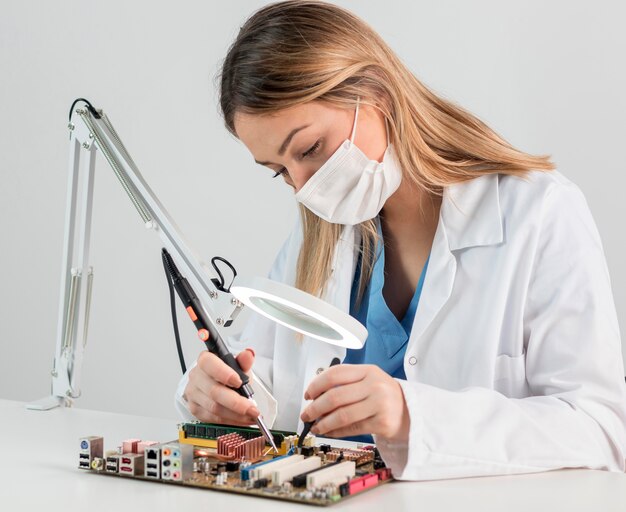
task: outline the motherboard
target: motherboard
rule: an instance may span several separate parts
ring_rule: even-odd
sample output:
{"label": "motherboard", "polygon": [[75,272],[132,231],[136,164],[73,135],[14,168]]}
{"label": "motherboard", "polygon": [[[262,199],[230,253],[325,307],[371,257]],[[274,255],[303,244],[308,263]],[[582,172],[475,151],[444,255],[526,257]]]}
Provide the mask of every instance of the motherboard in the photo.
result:
{"label": "motherboard", "polygon": [[374,445],[347,443],[355,446],[333,446],[332,440],[321,440],[309,433],[301,442],[296,433],[276,430],[270,431],[279,452],[275,453],[257,428],[195,422],[178,424],[178,438],[167,442],[160,442],[131,438],[122,441],[112,449],[105,450],[103,436],[84,437],[79,440],[78,468],[97,474],[194,487],[321,506],[331,505],[391,481],[392,475]]}

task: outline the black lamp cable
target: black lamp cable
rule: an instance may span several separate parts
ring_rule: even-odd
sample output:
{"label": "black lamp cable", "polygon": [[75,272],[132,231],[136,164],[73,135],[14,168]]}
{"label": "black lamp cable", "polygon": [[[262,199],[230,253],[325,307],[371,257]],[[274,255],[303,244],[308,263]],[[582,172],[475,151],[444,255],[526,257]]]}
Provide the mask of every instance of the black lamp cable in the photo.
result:
{"label": "black lamp cable", "polygon": [[171,308],[171,313],[175,337],[178,356],[183,374],[186,373],[186,366],[181,344],[177,321],[176,306],[172,278],[164,255],[162,253],[162,259],[169,289]]}
{"label": "black lamp cable", "polygon": [[71,122],[74,107],[78,102],[82,101],[86,103],[87,107],[91,113],[96,119],[100,119],[101,117],[100,113],[97,111],[89,101],[83,98],[77,98],[72,104],[69,111],[69,121]]}
{"label": "black lamp cable", "polygon": [[[212,281],[218,290],[228,293],[230,292],[230,288],[234,281],[237,274],[235,267],[227,260],[224,257],[216,256],[211,259],[211,263],[215,271],[219,277],[219,279],[214,278]],[[220,269],[216,264],[215,261],[220,261],[229,267],[233,275],[230,284],[225,288],[225,279]]]}

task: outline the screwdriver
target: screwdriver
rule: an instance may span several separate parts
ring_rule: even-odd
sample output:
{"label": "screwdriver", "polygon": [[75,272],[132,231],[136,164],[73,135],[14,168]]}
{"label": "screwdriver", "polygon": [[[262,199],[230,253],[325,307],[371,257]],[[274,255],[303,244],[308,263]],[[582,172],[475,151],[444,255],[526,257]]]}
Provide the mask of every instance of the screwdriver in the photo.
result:
{"label": "screwdriver", "polygon": [[[253,397],[254,392],[249,383],[249,377],[240,367],[233,354],[229,351],[219,333],[211,321],[207,318],[195,293],[186,278],[182,276],[167,250],[162,247],[162,259],[170,275],[173,284],[190,317],[198,331],[198,335],[210,352],[216,355],[239,375],[242,385],[234,390],[249,400],[257,407],[256,403]],[[256,418],[256,423],[266,439],[272,447],[276,454],[278,451],[273,436],[265,424],[261,415]]]}

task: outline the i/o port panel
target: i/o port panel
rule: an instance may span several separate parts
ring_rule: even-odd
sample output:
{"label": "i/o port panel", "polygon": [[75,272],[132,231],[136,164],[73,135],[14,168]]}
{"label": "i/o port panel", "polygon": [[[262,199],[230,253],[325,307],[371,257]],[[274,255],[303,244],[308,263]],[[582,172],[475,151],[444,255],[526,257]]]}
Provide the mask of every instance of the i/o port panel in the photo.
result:
{"label": "i/o port panel", "polygon": [[103,454],[103,436],[90,436],[79,439],[79,469],[91,469],[95,459],[102,460]]}
{"label": "i/o port panel", "polygon": [[172,443],[162,445],[161,450],[161,479],[166,480],[176,481],[180,482],[189,478],[193,469],[193,461],[194,449],[192,445],[176,443]]}
{"label": "i/o port panel", "polygon": [[144,460],[145,464],[144,471],[144,475],[148,478],[157,480],[161,478],[161,445],[157,444],[145,448],[144,454]]}
{"label": "i/o port panel", "polygon": [[124,453],[119,456],[119,475],[126,476],[142,476],[144,473],[144,454],[136,453]]}

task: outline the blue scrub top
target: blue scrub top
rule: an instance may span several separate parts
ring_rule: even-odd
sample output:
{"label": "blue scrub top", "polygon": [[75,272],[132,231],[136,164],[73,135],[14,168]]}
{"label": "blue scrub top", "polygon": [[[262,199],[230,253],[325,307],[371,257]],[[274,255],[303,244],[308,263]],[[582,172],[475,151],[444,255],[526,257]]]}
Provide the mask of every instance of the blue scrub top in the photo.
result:
{"label": "blue scrub top", "polygon": [[[399,321],[388,307],[382,294],[384,283],[384,244],[380,219],[376,223],[381,242],[377,246],[375,261],[370,281],[367,285],[359,309],[355,308],[361,267],[361,255],[359,254],[351,292],[350,315],[360,321],[368,330],[368,335],[364,347],[360,349],[348,349],[343,364],[374,364],[378,366],[394,378],[406,379],[403,364],[406,349],[416,311],[418,306],[430,255],[428,257],[424,266],[413,296],[404,317]],[[371,434],[341,438],[347,440],[370,443],[374,443]]]}

